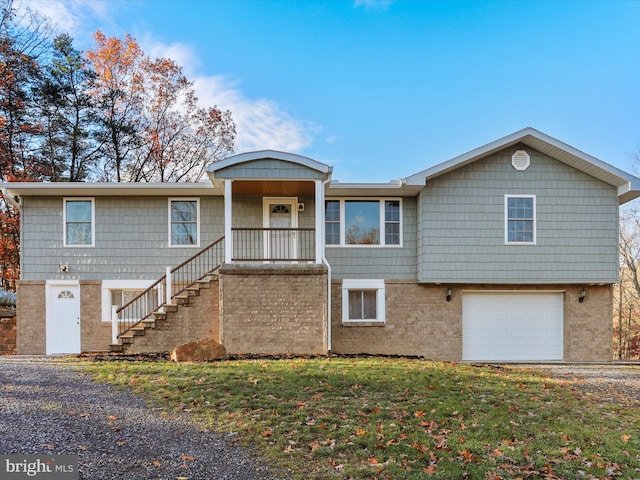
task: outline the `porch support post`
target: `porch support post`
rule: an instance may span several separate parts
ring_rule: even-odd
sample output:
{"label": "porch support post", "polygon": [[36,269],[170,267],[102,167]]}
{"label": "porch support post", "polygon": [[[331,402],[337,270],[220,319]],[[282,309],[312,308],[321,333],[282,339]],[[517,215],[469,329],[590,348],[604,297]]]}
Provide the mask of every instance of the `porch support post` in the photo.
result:
{"label": "porch support post", "polygon": [[315,263],[318,264],[322,263],[323,256],[324,234],[324,186],[322,180],[315,180],[315,205],[316,209],[315,214]]}
{"label": "porch support post", "polygon": [[225,263],[230,264],[232,260],[233,245],[232,230],[232,180],[228,179],[224,181],[224,215],[225,243],[224,241],[225,249]]}
{"label": "porch support post", "polygon": [[111,316],[112,324],[112,344],[117,344],[118,340],[119,329],[118,324],[118,318],[117,311],[118,307],[114,305],[115,306],[112,306]]}
{"label": "porch support post", "polygon": [[172,279],[171,268],[170,266],[166,266],[166,270],[165,277],[166,282],[165,303],[167,305],[172,305],[172,296],[173,290]]}

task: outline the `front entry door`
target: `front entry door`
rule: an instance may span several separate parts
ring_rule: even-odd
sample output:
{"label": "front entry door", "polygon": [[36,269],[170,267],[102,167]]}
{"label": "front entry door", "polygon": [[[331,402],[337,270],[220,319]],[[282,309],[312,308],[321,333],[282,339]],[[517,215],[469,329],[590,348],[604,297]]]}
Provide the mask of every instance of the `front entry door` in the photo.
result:
{"label": "front entry door", "polygon": [[68,354],[81,352],[80,331],[80,289],[79,284],[59,284],[47,285],[46,326],[46,354]]}
{"label": "front entry door", "polygon": [[272,261],[293,259],[296,258],[297,247],[296,242],[296,235],[293,229],[297,227],[297,198],[265,198],[264,203],[264,227],[270,229],[265,232],[265,258]]}

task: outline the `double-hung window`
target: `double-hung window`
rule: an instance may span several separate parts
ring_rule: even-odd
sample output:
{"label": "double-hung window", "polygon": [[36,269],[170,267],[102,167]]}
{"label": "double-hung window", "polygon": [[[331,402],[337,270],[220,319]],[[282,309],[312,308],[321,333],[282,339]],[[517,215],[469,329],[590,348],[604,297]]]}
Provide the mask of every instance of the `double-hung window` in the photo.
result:
{"label": "double-hung window", "polygon": [[185,198],[175,199],[169,199],[169,246],[199,246],[199,232],[200,216],[199,199],[195,198]]}
{"label": "double-hung window", "polygon": [[349,246],[354,245],[365,246],[400,246],[402,235],[401,212],[401,199],[342,199],[338,200],[326,200],[325,205],[325,245],[334,245]]}
{"label": "double-hung window", "polygon": [[536,197],[533,195],[505,195],[505,242],[508,244],[536,244]]}
{"label": "double-hung window", "polygon": [[94,246],[95,230],[95,223],[94,198],[64,198],[63,214],[64,234],[64,246],[69,247],[90,247]]}
{"label": "double-hung window", "polygon": [[343,280],[342,289],[342,322],[345,323],[385,323],[385,291],[384,280]]}

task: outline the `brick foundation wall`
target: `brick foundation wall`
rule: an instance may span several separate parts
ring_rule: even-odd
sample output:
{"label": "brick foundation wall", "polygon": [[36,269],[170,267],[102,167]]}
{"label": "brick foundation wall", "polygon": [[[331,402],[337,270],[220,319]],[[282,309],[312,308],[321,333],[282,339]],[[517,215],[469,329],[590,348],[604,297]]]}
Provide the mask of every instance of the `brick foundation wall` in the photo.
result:
{"label": "brick foundation wall", "polygon": [[446,287],[421,285],[413,281],[385,281],[386,322],[382,326],[362,326],[355,324],[342,325],[342,281],[332,281],[332,352],[346,354],[367,353],[372,354],[420,356],[436,360],[459,360],[462,355],[462,334],[461,307],[452,302],[445,302]]}
{"label": "brick foundation wall", "polygon": [[221,340],[228,353],[245,353],[268,354],[272,353],[327,354],[327,269],[321,265],[224,265],[220,270],[221,292],[220,312],[221,324]]}
{"label": "brick foundation wall", "polygon": [[11,313],[0,311],[0,355],[12,355],[16,353],[16,318],[14,313],[13,316],[7,316]]}
{"label": "brick foundation wall", "polygon": [[611,361],[613,357],[612,343],[613,333],[612,317],[613,313],[613,285],[603,286],[584,286],[587,293],[582,304],[578,300],[582,286],[576,286],[566,290],[564,306],[564,360],[568,362],[579,361]]}
{"label": "brick foundation wall", "polygon": [[610,361],[612,357],[612,286],[586,286],[587,296],[582,304],[577,301],[583,285],[453,285],[453,294],[450,302],[446,302],[446,291],[449,285],[422,285],[412,281],[385,281],[386,313],[386,323],[380,326],[342,325],[342,301],[341,280],[332,281],[332,349],[334,353],[353,354],[364,353],[421,356],[429,359],[447,361],[460,361],[462,357],[462,294],[464,290],[477,290],[533,291],[537,290],[564,291],[564,361]]}
{"label": "brick foundation wall", "polygon": [[102,282],[98,280],[82,280],[80,283],[80,291],[81,301],[80,305],[81,325],[81,348],[82,352],[87,352],[108,351],[111,340],[111,323],[102,321]]}
{"label": "brick foundation wall", "polygon": [[219,281],[212,281],[208,288],[201,288],[199,295],[190,298],[188,305],[180,305],[177,312],[167,312],[167,320],[156,322],[156,327],[152,329],[147,329],[144,336],[135,337],[134,343],[127,348],[127,353],[167,352],[182,344],[197,340],[210,336],[219,341],[219,315],[218,311]]}
{"label": "brick foundation wall", "polygon": [[16,308],[17,325],[16,326],[16,352],[20,355],[44,355],[46,352],[46,306],[45,281],[37,281],[21,280],[17,282],[17,294],[18,300]]}

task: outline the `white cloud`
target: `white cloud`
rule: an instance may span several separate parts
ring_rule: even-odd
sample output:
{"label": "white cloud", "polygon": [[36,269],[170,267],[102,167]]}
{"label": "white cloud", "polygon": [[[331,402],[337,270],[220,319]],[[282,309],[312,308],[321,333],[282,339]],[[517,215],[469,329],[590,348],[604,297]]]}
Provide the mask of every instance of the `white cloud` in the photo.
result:
{"label": "white cloud", "polygon": [[[236,125],[236,152],[266,149],[273,149],[294,152],[299,152],[312,144],[314,133],[318,132],[313,124],[293,117],[274,101],[267,98],[248,98],[240,89],[237,83],[222,76],[206,76],[201,73],[202,62],[195,51],[190,45],[178,42],[168,44],[154,40],[152,33],[135,37],[145,53],[152,58],[170,58],[183,68],[185,75],[193,82],[201,106],[208,107],[216,106],[221,109],[230,110]],[[91,18],[99,18],[108,23],[109,9],[115,7],[113,2],[89,0],[16,0],[18,9],[28,7],[49,18],[58,30],[67,32],[74,36],[82,34],[84,19]]]}
{"label": "white cloud", "polygon": [[223,76],[205,76],[199,73],[201,62],[193,48],[181,43],[166,44],[154,41],[150,35],[140,40],[141,48],[152,58],[164,57],[172,59],[183,68],[186,75],[192,81],[201,106],[206,107],[216,106],[223,110],[230,110],[236,126],[236,152],[270,149],[292,152],[298,152],[311,145],[315,128],[313,124],[294,118],[274,101],[266,98],[253,99],[248,97],[238,88],[238,84]]}
{"label": "white cloud", "polygon": [[83,33],[84,19],[91,18],[105,19],[108,13],[108,2],[99,2],[88,0],[16,0],[15,7],[19,12],[28,8],[49,19],[56,31],[69,33],[73,37]]}
{"label": "white cloud", "polygon": [[394,0],[355,0],[354,5],[356,8],[361,7],[367,10],[371,10],[380,11],[387,10]]}
{"label": "white cloud", "polygon": [[191,46],[183,43],[176,42],[169,44],[154,41],[148,33],[142,39],[136,39],[147,56],[152,59],[159,58],[167,58],[172,60],[178,65],[183,67],[184,72],[187,77],[192,77],[201,65],[201,61]]}
{"label": "white cloud", "polygon": [[286,112],[275,102],[266,98],[256,99],[247,98],[237,87],[234,83],[220,76],[200,77],[193,82],[198,96],[204,106],[217,106],[222,109],[229,109],[236,124],[237,135],[236,142],[236,152],[270,149],[292,152],[298,152],[311,145],[313,133],[315,129],[312,124],[294,118]]}

